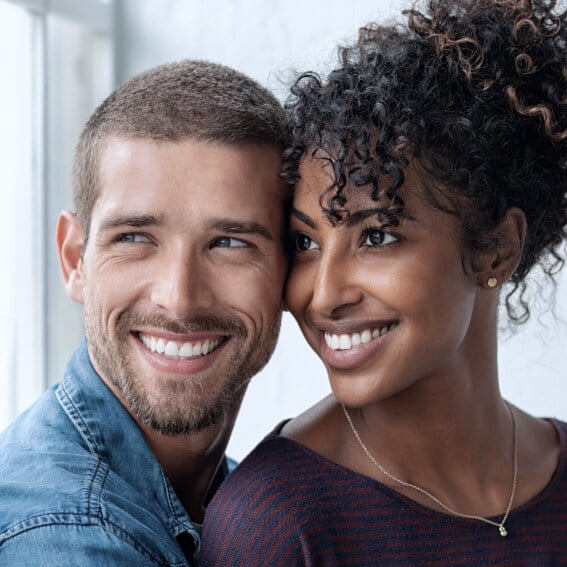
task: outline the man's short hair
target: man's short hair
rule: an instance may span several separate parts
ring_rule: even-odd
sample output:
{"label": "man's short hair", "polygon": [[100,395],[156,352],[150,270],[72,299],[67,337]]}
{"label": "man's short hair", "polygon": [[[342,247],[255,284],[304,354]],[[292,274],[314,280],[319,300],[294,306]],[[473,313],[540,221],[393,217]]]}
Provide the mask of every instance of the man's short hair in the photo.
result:
{"label": "man's short hair", "polygon": [[185,60],[152,68],[132,78],[110,95],[95,111],[82,131],[77,148],[73,170],[74,204],[78,218],[85,232],[85,241],[88,236],[92,210],[98,196],[99,157],[102,149],[111,137],[130,139],[144,138],[156,141],[169,141],[174,142],[190,139],[236,145],[245,144],[266,144],[283,148],[286,144],[284,111],[281,104],[268,90],[244,74],[225,66],[204,61]]}

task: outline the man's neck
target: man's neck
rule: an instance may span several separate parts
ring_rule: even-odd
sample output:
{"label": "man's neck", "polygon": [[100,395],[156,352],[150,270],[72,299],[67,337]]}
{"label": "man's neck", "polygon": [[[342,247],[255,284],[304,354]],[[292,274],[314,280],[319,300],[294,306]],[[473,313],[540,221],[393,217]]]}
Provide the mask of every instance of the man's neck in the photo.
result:
{"label": "man's neck", "polygon": [[198,433],[174,436],[165,435],[141,426],[141,428],[148,443],[173,486],[181,502],[193,521],[200,524],[203,519],[206,498],[213,479],[222,461],[234,424],[238,408],[231,415],[227,415],[222,422]]}

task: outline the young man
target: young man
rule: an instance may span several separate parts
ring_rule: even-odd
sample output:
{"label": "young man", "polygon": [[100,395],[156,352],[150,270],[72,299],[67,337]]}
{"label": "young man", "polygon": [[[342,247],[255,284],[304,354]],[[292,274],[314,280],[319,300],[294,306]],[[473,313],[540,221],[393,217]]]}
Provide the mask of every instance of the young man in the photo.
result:
{"label": "young man", "polygon": [[68,296],[84,305],[86,339],[70,361],[63,379],[0,435],[0,564],[8,566],[194,565],[199,548],[199,527],[208,498],[228,472],[224,453],[248,380],[263,367],[271,355],[279,332],[282,290],[286,269],[283,241],[286,191],[279,178],[281,149],[285,141],[283,110],[275,98],[252,80],[228,68],[204,62],[188,61],[154,68],[130,80],[100,105],[84,128],[77,150],[74,172],[76,213],[62,212],[56,234],[62,273]]}

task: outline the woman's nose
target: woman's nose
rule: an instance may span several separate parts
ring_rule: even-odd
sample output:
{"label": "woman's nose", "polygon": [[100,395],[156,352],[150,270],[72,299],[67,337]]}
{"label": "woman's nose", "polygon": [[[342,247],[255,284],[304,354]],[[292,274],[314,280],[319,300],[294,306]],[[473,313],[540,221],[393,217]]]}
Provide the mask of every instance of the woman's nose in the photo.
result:
{"label": "woman's nose", "polygon": [[362,298],[362,289],[357,285],[356,276],[356,269],[350,259],[331,253],[323,254],[318,264],[313,286],[311,308],[323,317],[336,318],[348,307],[359,303]]}

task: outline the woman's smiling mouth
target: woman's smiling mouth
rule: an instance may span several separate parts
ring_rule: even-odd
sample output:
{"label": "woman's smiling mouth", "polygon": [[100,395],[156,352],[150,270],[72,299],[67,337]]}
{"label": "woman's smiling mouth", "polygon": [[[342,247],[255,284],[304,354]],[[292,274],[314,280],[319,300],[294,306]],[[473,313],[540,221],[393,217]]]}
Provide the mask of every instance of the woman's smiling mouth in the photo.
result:
{"label": "woman's smiling mouth", "polygon": [[343,350],[349,350],[362,344],[368,343],[372,340],[377,338],[385,334],[397,326],[398,323],[393,322],[379,328],[371,329],[366,329],[362,331],[349,334],[334,334],[326,332],[324,336],[326,344],[332,351]]}

